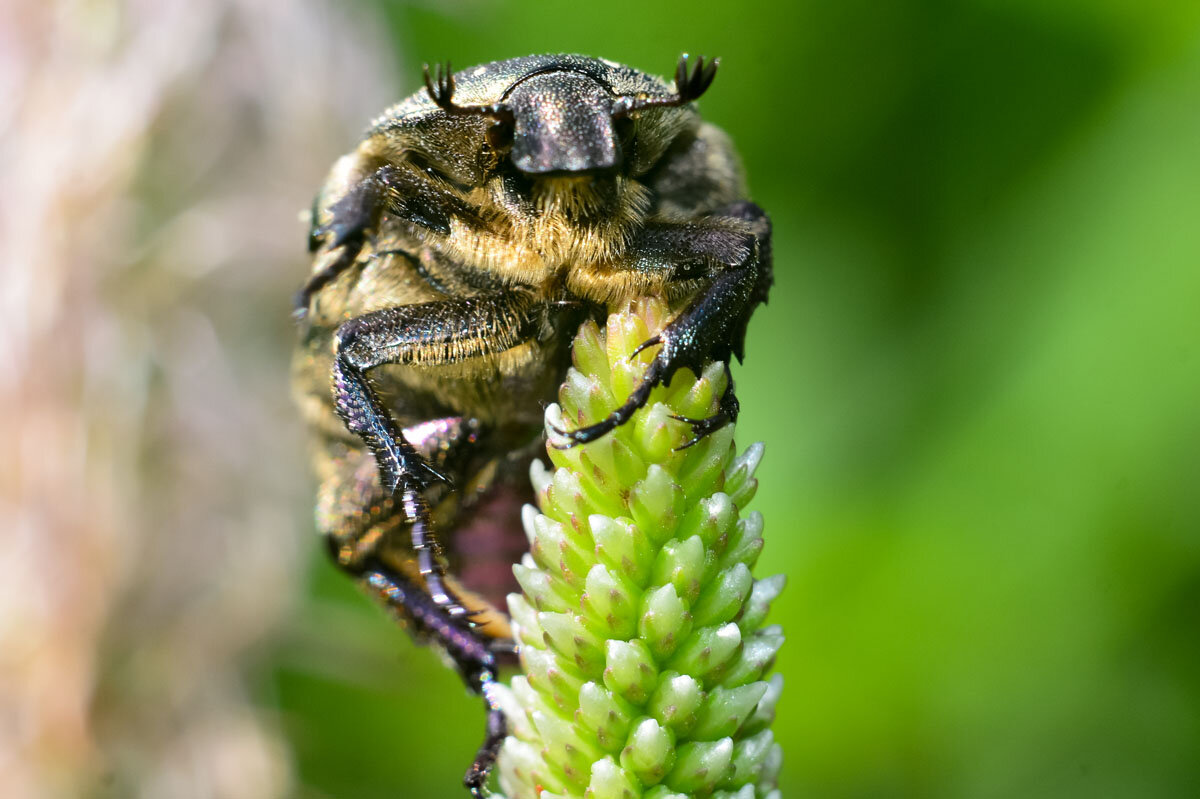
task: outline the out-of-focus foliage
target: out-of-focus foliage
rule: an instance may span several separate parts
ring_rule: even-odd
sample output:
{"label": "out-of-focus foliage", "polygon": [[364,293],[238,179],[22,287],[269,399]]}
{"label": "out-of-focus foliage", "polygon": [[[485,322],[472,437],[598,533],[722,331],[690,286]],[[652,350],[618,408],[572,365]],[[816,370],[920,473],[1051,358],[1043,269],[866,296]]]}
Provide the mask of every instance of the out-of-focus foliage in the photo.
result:
{"label": "out-of-focus foliage", "polygon": [[[754,196],[775,217],[777,285],[751,326],[746,364],[735,372],[743,405],[740,438],[768,442],[757,505],[770,521],[765,558],[790,579],[771,616],[789,632],[778,665],[787,682],[775,730],[787,756],[780,783],[786,797],[1179,797],[1200,791],[1200,386],[1200,8],[1196,3],[856,2],[476,3],[383,6],[403,57],[405,92],[418,88],[420,63],[450,59],[458,66],[535,52],[576,50],[668,74],[679,50],[722,56],[722,69],[701,110],[731,133],[743,153]],[[479,734],[480,712],[433,657],[410,648],[321,565],[308,630],[338,613],[353,666],[315,670],[311,644],[284,655],[274,683],[289,716],[301,777],[318,791],[344,797],[383,797],[397,784],[412,796],[448,796]]]}
{"label": "out-of-focus foliage", "polygon": [[304,228],[297,215],[331,160],[387,96],[393,66],[373,30],[318,0],[17,1],[0,11],[0,795],[8,799],[135,799],[270,799],[292,794],[291,761],[275,717],[252,703],[246,671],[294,604],[309,547],[311,510],[299,431],[286,386],[293,332],[287,298],[303,272]]}
{"label": "out-of-focus foliage", "polygon": [[[1170,799],[1200,793],[1200,413],[1200,3],[1087,0],[607,3],[482,2],[27,2],[0,16],[0,417],[0,794],[76,797],[82,784],[120,796],[261,796],[291,790],[299,797],[451,797],[481,733],[481,711],[455,678],[316,557],[308,597],[273,637],[263,631],[288,611],[299,547],[312,545],[310,488],[287,400],[288,299],[306,271],[303,224],[295,221],[329,165],[377,110],[419,87],[420,63],[451,59],[458,66],[536,52],[576,50],[668,74],[681,49],[724,58],[702,112],[729,131],[744,155],[754,196],[776,219],[776,290],[750,327],[747,364],[734,371],[743,408],[739,439],[768,442],[756,506],[769,521],[764,559],[790,579],[772,614],[789,633],[777,667],[788,682],[774,730],[785,751],[784,796]],[[256,706],[244,699],[248,668]]]}

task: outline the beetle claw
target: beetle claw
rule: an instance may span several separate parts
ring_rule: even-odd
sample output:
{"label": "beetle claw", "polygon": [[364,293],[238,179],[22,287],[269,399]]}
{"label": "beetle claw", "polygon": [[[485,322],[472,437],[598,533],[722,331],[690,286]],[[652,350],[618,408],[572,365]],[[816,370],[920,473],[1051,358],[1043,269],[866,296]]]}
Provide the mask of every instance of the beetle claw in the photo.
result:
{"label": "beetle claw", "polygon": [[[730,379],[720,399],[717,412],[711,416],[700,419],[672,414],[670,418],[689,424],[692,428],[692,438],[674,449],[678,451],[686,449],[698,443],[704,438],[737,419],[740,408],[740,404],[734,393],[732,379]],[[728,363],[725,370],[728,376]]]}
{"label": "beetle claw", "polygon": [[644,350],[656,345],[663,343],[663,338],[661,334],[656,334],[645,341],[636,348],[630,355],[628,360],[631,361]]}
{"label": "beetle claw", "polygon": [[687,449],[698,443],[707,436],[723,427],[731,421],[730,417],[725,413],[720,411],[712,416],[700,419],[675,415],[668,417],[691,425],[693,435],[688,441],[673,449],[679,451]]}
{"label": "beetle claw", "polygon": [[571,449],[578,445],[588,443],[602,436],[618,425],[608,424],[610,420],[606,419],[598,423],[573,430],[565,430],[553,425],[549,426],[554,435],[566,441],[562,442],[550,441],[549,446],[559,450]]}
{"label": "beetle claw", "polygon": [[427,461],[421,459],[419,471],[418,480],[421,484],[422,488],[426,489],[439,482],[443,483],[452,489],[453,487],[453,481],[448,475],[434,467]]}

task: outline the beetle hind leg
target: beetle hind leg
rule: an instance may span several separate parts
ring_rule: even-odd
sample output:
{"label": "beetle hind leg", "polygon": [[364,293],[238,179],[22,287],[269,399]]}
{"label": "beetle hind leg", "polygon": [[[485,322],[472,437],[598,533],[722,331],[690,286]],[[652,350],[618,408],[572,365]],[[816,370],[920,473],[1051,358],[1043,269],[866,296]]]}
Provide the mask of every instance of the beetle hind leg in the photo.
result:
{"label": "beetle hind leg", "polygon": [[[511,640],[491,637],[477,625],[450,588],[443,583],[439,549],[429,524],[425,498],[419,493],[407,498],[403,491],[393,495],[383,493],[372,454],[361,450],[352,450],[334,462],[336,467],[323,481],[318,508],[318,525],[324,533],[333,561],[400,618],[418,641],[437,647],[447,655],[469,689],[484,698],[488,708],[484,738],[463,780],[474,796],[483,797],[483,788],[507,731],[502,712],[489,699],[489,686],[495,679],[500,661],[515,648]],[[416,443],[418,454],[427,457],[429,449],[452,449],[471,435],[471,424],[460,418],[436,420],[427,425],[405,428],[404,435]],[[390,544],[402,554],[408,550],[399,539],[407,523],[418,574],[401,568],[388,554]],[[420,523],[409,523],[409,515],[415,515]]]}
{"label": "beetle hind leg", "polygon": [[474,797],[484,797],[484,787],[508,732],[507,723],[502,710],[491,701],[487,689],[494,680],[494,675],[489,672],[485,679],[481,679],[479,692],[483,694],[487,703],[487,711],[485,737],[463,779],[463,783]]}
{"label": "beetle hind leg", "polygon": [[487,708],[484,739],[464,776],[463,783],[475,797],[484,797],[484,787],[507,732],[507,725],[503,713],[490,699],[488,688],[495,680],[498,666],[492,644],[460,617],[452,616],[427,593],[407,579],[378,562],[369,562],[363,575],[365,584],[390,607],[409,620],[418,635],[436,644],[450,657],[469,688],[484,698]]}

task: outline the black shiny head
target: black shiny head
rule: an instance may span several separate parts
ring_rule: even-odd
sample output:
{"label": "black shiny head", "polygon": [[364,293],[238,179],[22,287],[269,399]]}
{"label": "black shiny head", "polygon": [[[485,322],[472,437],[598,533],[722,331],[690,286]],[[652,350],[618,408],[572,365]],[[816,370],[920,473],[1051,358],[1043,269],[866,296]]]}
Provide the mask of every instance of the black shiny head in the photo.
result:
{"label": "black shiny head", "polygon": [[579,72],[557,71],[535,75],[517,84],[508,95],[506,104],[513,116],[513,142],[511,157],[514,166],[523,173],[533,176],[574,175],[608,171],[619,167],[622,157],[612,113],[614,100],[608,88]]}
{"label": "black shiny head", "polygon": [[425,84],[429,96],[437,106],[451,116],[482,115],[496,120],[492,139],[511,144],[510,159],[515,169],[532,177],[565,177],[617,172],[624,162],[619,127],[628,124],[642,110],[682,106],[698,98],[710,86],[717,67],[716,59],[706,64],[703,56],[693,62],[686,54],[679,61],[675,77],[675,91],[673,95],[617,94],[602,80],[576,69],[545,67],[514,82],[497,103],[461,106],[454,102],[455,81],[449,63],[438,69],[434,78],[425,67]]}

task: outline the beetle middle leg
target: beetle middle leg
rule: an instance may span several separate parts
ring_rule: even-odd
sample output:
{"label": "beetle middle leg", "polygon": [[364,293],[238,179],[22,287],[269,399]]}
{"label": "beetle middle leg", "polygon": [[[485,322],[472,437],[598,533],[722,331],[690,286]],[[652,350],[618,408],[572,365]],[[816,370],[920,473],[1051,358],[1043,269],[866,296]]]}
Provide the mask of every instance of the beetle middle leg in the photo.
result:
{"label": "beetle middle leg", "polygon": [[[648,401],[651,391],[660,384],[668,385],[677,370],[687,367],[698,373],[706,359],[729,361],[730,355],[743,359],[745,333],[751,312],[759,302],[765,302],[772,280],[770,220],[758,206],[749,202],[740,202],[719,210],[716,215],[684,223],[648,224],[630,246],[629,259],[643,269],[648,263],[669,272],[672,280],[698,277],[697,270],[711,270],[712,278],[706,289],[659,333],[642,344],[635,352],[661,345],[640,382],[623,404],[597,423],[571,431],[556,431],[567,439],[567,447],[593,441],[628,421]],[[694,436],[685,446],[689,446],[737,417],[738,407],[730,379],[716,415],[702,420],[684,419],[692,424]]]}
{"label": "beetle middle leg", "polygon": [[413,447],[398,428],[367,379],[367,371],[385,364],[438,365],[507,350],[530,337],[536,329],[545,304],[535,302],[531,292],[507,291],[380,310],[348,321],[337,330],[333,377],[335,409],[350,431],[360,437],[374,456],[384,492],[397,497],[412,528],[413,546],[434,599],[448,608],[455,604],[442,588],[440,560],[434,556],[437,545],[429,521],[429,509],[423,493],[435,483],[449,480]]}
{"label": "beetle middle leg", "polygon": [[[405,436],[380,400],[366,373],[385,364],[435,366],[504,352],[534,338],[541,329],[550,306],[531,292],[510,288],[503,291],[381,310],[345,322],[337,331],[333,375],[334,406],[350,431],[360,437],[375,460],[382,496],[393,501],[412,530],[412,545],[427,592],[371,554],[356,567],[383,599],[404,612],[423,633],[435,639],[455,661],[470,689],[485,694],[496,670],[495,650],[465,617],[463,607],[443,585],[444,570],[431,524],[426,494],[446,478]],[[475,795],[479,795],[505,734],[504,717],[489,703],[486,737],[464,780]]]}

